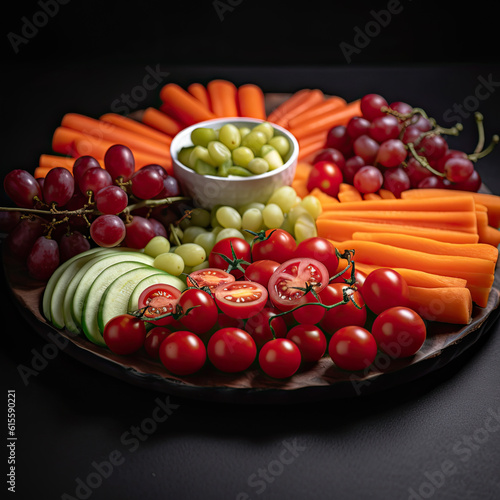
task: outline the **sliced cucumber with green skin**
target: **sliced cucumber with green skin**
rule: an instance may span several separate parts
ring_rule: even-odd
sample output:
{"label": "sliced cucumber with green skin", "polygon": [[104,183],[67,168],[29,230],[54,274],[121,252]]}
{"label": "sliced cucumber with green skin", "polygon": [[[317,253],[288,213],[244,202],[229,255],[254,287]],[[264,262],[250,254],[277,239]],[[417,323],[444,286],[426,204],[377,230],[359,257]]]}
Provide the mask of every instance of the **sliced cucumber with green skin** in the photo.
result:
{"label": "sliced cucumber with green skin", "polygon": [[152,277],[163,276],[163,280],[169,276],[166,272],[162,272],[155,268],[150,268],[145,267],[131,270],[120,276],[110,284],[104,293],[101,299],[97,316],[99,331],[102,336],[106,323],[112,318],[129,312],[128,306],[131,295],[138,283]]}
{"label": "sliced cucumber with green skin", "polygon": [[98,318],[99,307],[102,298],[109,286],[118,278],[129,271],[144,267],[149,273],[153,267],[147,264],[139,262],[130,261],[128,262],[121,262],[113,265],[103,270],[95,280],[91,283],[84,301],[81,319],[81,327],[86,337],[95,344],[102,346],[106,345],[99,329]]}
{"label": "sliced cucumber with green skin", "polygon": [[72,257],[64,262],[56,269],[47,282],[43,295],[42,302],[42,311],[44,316],[48,321],[52,321],[51,303],[54,290],[60,278],[66,270],[69,267],[76,261],[77,261],[88,256],[92,256],[105,250],[104,248],[96,247],[83,252]]}
{"label": "sliced cucumber with green skin", "polygon": [[138,303],[140,295],[145,289],[154,284],[167,284],[173,286],[179,290],[182,291],[186,289],[186,284],[179,278],[166,273],[161,274],[156,274],[146,278],[137,283],[129,298],[127,309],[129,311],[136,311],[139,307]]}
{"label": "sliced cucumber with green skin", "polygon": [[[50,291],[50,321],[56,328],[63,329],[65,326],[64,309],[63,311],[64,298],[69,284],[78,271],[80,269],[89,261],[96,258],[96,256],[102,256],[111,253],[111,251],[103,248],[93,252],[85,252],[81,254],[76,259],[66,262],[70,265],[63,265],[62,273],[58,273],[58,279]],[[44,294],[44,299],[47,292],[47,288]]]}
{"label": "sliced cucumber with green skin", "polygon": [[80,329],[82,329],[82,315],[84,302],[90,287],[103,271],[112,265],[126,261],[132,261],[147,264],[153,266],[154,258],[146,254],[132,251],[133,252],[120,252],[115,255],[107,255],[98,260],[83,273],[83,275],[73,278],[79,280],[73,295],[71,307],[71,312],[74,323]]}

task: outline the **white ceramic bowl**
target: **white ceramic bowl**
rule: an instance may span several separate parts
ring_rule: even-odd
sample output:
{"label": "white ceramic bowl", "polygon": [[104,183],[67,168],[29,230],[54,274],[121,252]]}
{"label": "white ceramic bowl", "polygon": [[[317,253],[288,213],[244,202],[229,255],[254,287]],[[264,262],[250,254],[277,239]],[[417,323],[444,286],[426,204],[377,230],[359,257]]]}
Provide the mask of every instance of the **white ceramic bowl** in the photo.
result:
{"label": "white ceramic bowl", "polygon": [[173,172],[180,184],[185,195],[193,199],[194,204],[202,208],[210,209],[217,205],[227,205],[238,207],[253,202],[265,203],[275,189],[285,185],[290,185],[294,177],[297,164],[299,147],[296,138],[285,129],[274,124],[275,134],[287,136],[292,149],[288,160],[283,166],[268,172],[250,177],[240,177],[236,176],[222,177],[198,174],[193,170],[179,162],[178,153],[182,148],[192,145],[191,132],[197,127],[207,127],[219,130],[224,124],[231,123],[237,126],[247,126],[252,127],[264,121],[259,119],[234,117],[215,119],[195,124],[184,129],[177,134],[172,141],[170,149],[173,165]]}

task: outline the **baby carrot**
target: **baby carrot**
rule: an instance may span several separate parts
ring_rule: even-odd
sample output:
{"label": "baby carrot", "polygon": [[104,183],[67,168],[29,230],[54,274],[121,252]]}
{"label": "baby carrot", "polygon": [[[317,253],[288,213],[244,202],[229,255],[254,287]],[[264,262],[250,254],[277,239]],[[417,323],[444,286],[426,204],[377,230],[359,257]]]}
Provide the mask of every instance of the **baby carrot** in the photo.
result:
{"label": "baby carrot", "polygon": [[198,99],[204,105],[211,110],[211,105],[210,100],[207,89],[203,84],[199,83],[191,83],[187,88],[188,92]]}
{"label": "baby carrot", "polygon": [[342,98],[338,96],[332,96],[327,98],[306,110],[294,117],[288,120],[288,125],[290,128],[294,128],[298,126],[303,122],[320,116],[328,112],[333,112],[338,110],[346,106],[347,102]]}
{"label": "baby carrot", "polygon": [[237,98],[239,111],[239,115],[243,117],[249,117],[264,120],[266,120],[265,97],[261,87],[251,83],[239,86],[237,92]]}
{"label": "baby carrot", "polygon": [[149,107],[145,109],[141,119],[142,123],[171,137],[173,137],[185,127],[182,124],[162,111],[152,107]]}
{"label": "baby carrot", "polygon": [[281,126],[288,128],[288,121],[292,118],[324,100],[324,95],[322,91],[318,89],[303,89],[296,92],[268,115],[268,120]]}
{"label": "baby carrot", "polygon": [[215,79],[208,82],[207,89],[213,111],[217,117],[235,117],[239,116],[237,102],[237,87],[232,82],[221,79]]}

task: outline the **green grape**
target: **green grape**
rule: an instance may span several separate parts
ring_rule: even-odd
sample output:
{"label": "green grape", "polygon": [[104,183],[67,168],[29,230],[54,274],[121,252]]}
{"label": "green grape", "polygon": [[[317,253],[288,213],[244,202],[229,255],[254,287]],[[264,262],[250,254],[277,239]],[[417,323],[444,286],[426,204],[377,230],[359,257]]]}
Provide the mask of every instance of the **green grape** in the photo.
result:
{"label": "green grape", "polygon": [[187,147],[182,147],[178,154],[178,158],[179,162],[188,167],[193,168],[195,164],[191,164],[190,160],[190,156],[194,148],[194,146],[191,146]]}
{"label": "green grape", "polygon": [[288,213],[293,206],[296,205],[297,198],[297,194],[294,188],[290,186],[282,186],[274,191],[270,198],[268,199],[268,203],[274,203],[278,205],[284,213]]}
{"label": "green grape", "polygon": [[205,251],[208,256],[216,242],[216,237],[219,232],[212,231],[208,231],[197,235],[193,242],[194,243],[202,247]]}
{"label": "green grape", "polygon": [[184,270],[185,264],[183,258],[179,254],[172,252],[166,252],[161,254],[160,254],[154,259],[153,266],[175,276],[179,276]]}
{"label": "green grape", "polygon": [[240,135],[243,140],[243,137],[250,133],[251,129],[252,128],[245,126],[243,126],[239,128]]}
{"label": "green grape", "polygon": [[280,135],[276,135],[268,141],[268,144],[276,149],[282,158],[285,158],[289,152],[290,148],[290,144],[288,140],[285,136]]}
{"label": "green grape", "polygon": [[205,250],[202,246],[195,243],[184,243],[175,248],[175,254],[181,256],[186,266],[195,266],[202,263],[206,259],[207,255]]}
{"label": "green grape", "polygon": [[226,238],[233,237],[244,239],[246,239],[245,238],[242,232],[237,229],[233,228],[223,228],[216,236],[216,243]]}
{"label": "green grape", "polygon": [[191,211],[188,219],[192,225],[207,228],[210,224],[210,213],[208,210],[201,208],[195,208]]}
{"label": "green grape", "polygon": [[302,199],[300,203],[312,216],[316,220],[319,215],[320,215],[322,211],[322,207],[319,199],[312,195],[307,195]]}
{"label": "green grape", "polygon": [[251,159],[246,168],[254,174],[257,175],[262,174],[266,172],[270,169],[269,165],[265,159],[258,157]]}
{"label": "green grape", "polygon": [[265,208],[265,204],[260,202],[251,202],[251,203],[244,205],[238,208],[238,210],[243,216],[243,213],[247,210],[251,208],[256,208],[260,211],[261,211]]}
{"label": "green grape", "polygon": [[245,146],[240,146],[232,151],[232,160],[235,165],[243,167],[246,167],[248,164],[255,156],[252,150]]}
{"label": "green grape", "polygon": [[263,222],[263,218],[262,211],[257,208],[248,208],[242,215],[242,222],[241,226],[243,229],[247,229],[251,231],[256,232],[260,230],[262,226]]}
{"label": "green grape", "polygon": [[274,170],[280,167],[284,164],[283,160],[277,150],[271,146],[266,144],[261,147],[260,156],[266,160],[269,164],[270,170]]}
{"label": "green grape", "polygon": [[203,175],[209,175],[216,176],[217,174],[217,168],[207,163],[200,159],[198,159],[195,164],[194,169],[198,174]]}
{"label": "green grape", "polygon": [[182,243],[192,243],[196,237],[197,236],[202,233],[207,232],[207,229],[200,226],[196,226],[193,225],[189,226],[184,229]]}
{"label": "green grape", "polygon": [[207,147],[210,142],[218,139],[217,130],[206,127],[199,127],[194,129],[191,133],[191,140],[195,146],[199,145],[200,146]]}
{"label": "green grape", "polygon": [[308,214],[310,215],[308,211],[303,205],[299,204],[291,208],[289,212],[288,213],[288,218],[289,218],[292,225],[294,225],[297,220],[301,215]]}
{"label": "green grape", "polygon": [[241,229],[242,222],[242,218],[239,212],[235,208],[228,206],[222,206],[217,210],[216,215],[217,220],[220,225],[224,228],[230,228]]}
{"label": "green grape", "polygon": [[[186,274],[184,275],[189,274],[198,270],[205,269],[209,267],[209,263],[207,259],[205,261],[198,265],[194,266],[185,266],[183,273]],[[192,284],[191,282],[188,282],[187,278],[184,276],[186,284],[189,286],[193,285]]]}
{"label": "green grape", "polygon": [[268,228],[279,228],[283,224],[284,220],[284,214],[281,208],[277,204],[273,203],[268,203],[262,212],[263,220],[264,225]]}
{"label": "green grape", "polygon": [[215,166],[215,164],[212,159],[207,148],[200,145],[196,145],[192,150],[189,157],[189,165],[193,168],[195,168],[197,161],[200,160],[210,165]]}
{"label": "green grape", "polygon": [[228,147],[219,141],[212,141],[207,145],[207,149],[212,160],[215,165],[217,166],[221,165],[228,160],[231,159],[231,152]]}
{"label": "green grape", "polygon": [[183,238],[183,230],[179,227],[174,225],[171,229],[169,236],[169,240],[171,244],[176,245],[180,244]]}
{"label": "green grape", "polygon": [[233,124],[226,124],[221,127],[219,134],[219,141],[223,143],[228,149],[233,150],[238,147],[241,143],[241,137],[239,129]]}
{"label": "green grape", "polygon": [[258,156],[262,147],[267,143],[267,137],[265,133],[261,131],[256,131],[252,130],[252,131],[242,138],[241,145],[250,148],[255,156]]}
{"label": "green grape", "polygon": [[295,238],[298,243],[308,238],[317,236],[317,230],[315,221],[313,217],[307,211],[307,213],[300,215],[297,219],[294,226],[294,232]]}
{"label": "green grape", "polygon": [[251,171],[246,168],[239,166],[233,166],[228,169],[228,175],[240,176],[241,177],[246,177],[254,175]]}
{"label": "green grape", "polygon": [[155,257],[162,253],[169,252],[171,245],[169,240],[163,236],[159,235],[152,238],[147,244],[144,249],[144,253],[151,256],[151,257]]}
{"label": "green grape", "polygon": [[274,127],[268,122],[264,122],[262,123],[257,125],[252,128],[252,131],[258,131],[263,132],[266,136],[267,141],[271,140],[273,138],[274,134]]}
{"label": "green grape", "polygon": [[210,216],[210,224],[212,228],[221,227],[218,221],[216,216],[217,212],[217,210],[223,206],[225,205],[217,204],[211,209]]}

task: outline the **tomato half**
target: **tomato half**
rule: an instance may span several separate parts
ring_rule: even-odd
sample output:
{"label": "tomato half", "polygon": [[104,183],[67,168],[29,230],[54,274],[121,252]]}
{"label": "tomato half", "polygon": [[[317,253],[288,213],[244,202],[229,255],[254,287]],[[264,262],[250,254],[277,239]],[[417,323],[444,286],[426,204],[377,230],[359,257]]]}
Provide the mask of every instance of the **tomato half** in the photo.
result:
{"label": "tomato half", "polygon": [[308,286],[313,288],[318,294],[328,285],[329,275],[328,271],[325,265],[315,259],[305,258],[294,258],[285,262],[274,272],[269,281],[268,289],[270,299],[274,306],[283,311],[288,311],[299,305],[309,302],[309,298],[306,293]]}
{"label": "tomato half", "polygon": [[139,309],[146,308],[144,314],[144,318],[153,322],[157,326],[163,326],[169,324],[173,321],[173,316],[167,316],[160,319],[155,318],[166,314],[175,312],[176,306],[180,297],[181,293],[178,289],[171,285],[159,283],[148,286],[140,295],[138,301],[138,305]]}
{"label": "tomato half", "polygon": [[211,290],[215,289],[218,285],[235,281],[235,276],[219,268],[205,268],[192,272],[188,275],[187,282],[188,286],[197,286],[200,288],[207,288]]}
{"label": "tomato half", "polygon": [[268,297],[268,292],[266,288],[259,283],[250,281],[234,281],[234,282],[218,286],[214,291],[214,295],[216,303],[222,312],[233,318],[244,319],[254,315],[261,311],[267,303]]}
{"label": "tomato half", "polygon": [[267,260],[273,260],[282,263],[292,258],[297,245],[294,237],[285,230],[277,228],[278,229],[268,229],[254,238],[251,249],[252,261]]}
{"label": "tomato half", "polygon": [[212,249],[208,257],[209,267],[214,268],[218,268],[226,271],[235,276],[235,278],[239,278],[244,275],[244,270],[251,261],[251,248],[249,243],[244,239],[236,237],[229,237],[221,240],[216,243]]}

